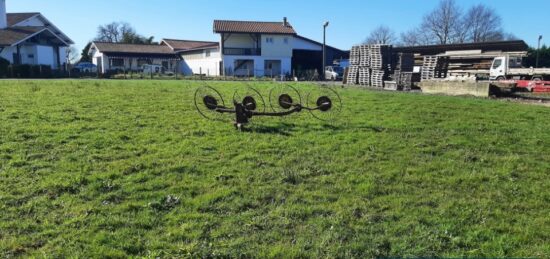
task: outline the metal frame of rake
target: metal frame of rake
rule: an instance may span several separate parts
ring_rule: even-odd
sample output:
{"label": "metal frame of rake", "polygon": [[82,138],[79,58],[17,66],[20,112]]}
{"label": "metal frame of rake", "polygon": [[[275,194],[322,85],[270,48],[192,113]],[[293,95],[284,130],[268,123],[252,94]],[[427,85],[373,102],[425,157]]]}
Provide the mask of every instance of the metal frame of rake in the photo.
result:
{"label": "metal frame of rake", "polygon": [[[289,85],[284,85],[271,88],[269,99],[270,105],[273,111],[269,112],[265,111],[265,102],[263,96],[255,89],[251,87],[246,88],[248,93],[240,98],[237,89],[233,96],[233,107],[226,106],[222,96],[215,88],[208,86],[203,86],[197,89],[195,93],[194,103],[196,108],[200,115],[207,119],[214,119],[209,115],[235,114],[234,126],[239,130],[243,130],[245,125],[248,124],[253,117],[283,117],[304,111],[308,111],[312,114],[314,118],[324,121],[330,120],[315,113],[328,114],[335,114],[340,112],[342,107],[342,102],[338,93],[333,89],[326,87],[319,88],[326,94],[321,94],[314,101],[311,106],[304,105],[300,94],[295,88]],[[309,92],[308,101],[313,96]],[[200,107],[207,108],[203,112]],[[279,93],[275,94],[277,90]]]}

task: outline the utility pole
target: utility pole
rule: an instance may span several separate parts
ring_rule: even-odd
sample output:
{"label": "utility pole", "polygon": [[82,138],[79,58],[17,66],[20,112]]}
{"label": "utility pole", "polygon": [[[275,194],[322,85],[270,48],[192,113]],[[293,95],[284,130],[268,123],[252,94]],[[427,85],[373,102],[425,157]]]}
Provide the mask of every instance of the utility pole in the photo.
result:
{"label": "utility pole", "polygon": [[322,74],[322,80],[320,81],[325,81],[326,79],[325,71],[326,69],[326,29],[329,25],[329,23],[328,21],[324,23],[323,28],[323,52],[322,71],[321,76]]}
{"label": "utility pole", "polygon": [[540,50],[541,41],[543,37],[542,35],[539,35],[538,42],[537,54],[536,59],[536,68],[539,68],[539,64]]}

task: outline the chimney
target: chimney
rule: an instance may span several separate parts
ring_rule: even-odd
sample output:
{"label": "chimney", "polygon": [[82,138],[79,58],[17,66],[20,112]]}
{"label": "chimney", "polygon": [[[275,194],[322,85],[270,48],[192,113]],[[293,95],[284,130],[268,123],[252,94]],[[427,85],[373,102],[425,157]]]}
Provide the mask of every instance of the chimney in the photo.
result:
{"label": "chimney", "polygon": [[[283,23],[284,27],[288,27],[288,22],[287,17],[284,17],[283,19]],[[2,0],[0,1],[5,1],[3,0]]]}
{"label": "chimney", "polygon": [[7,22],[6,5],[6,0],[0,0],[0,29],[6,29],[7,27]]}

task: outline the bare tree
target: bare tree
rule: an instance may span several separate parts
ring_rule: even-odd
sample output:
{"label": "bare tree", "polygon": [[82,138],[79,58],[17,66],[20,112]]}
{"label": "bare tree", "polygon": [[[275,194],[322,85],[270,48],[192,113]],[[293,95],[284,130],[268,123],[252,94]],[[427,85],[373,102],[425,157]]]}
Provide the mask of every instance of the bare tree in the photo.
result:
{"label": "bare tree", "polygon": [[121,38],[121,31],[119,30],[120,26],[120,24],[116,22],[115,22],[108,24],[99,26],[98,28],[98,32],[96,38],[97,41],[110,42],[119,42]]}
{"label": "bare tree", "polygon": [[458,28],[460,28],[459,23],[461,23],[462,10],[458,6],[454,0],[442,0],[439,5],[439,6],[430,13],[424,17],[421,25],[422,29],[426,30],[436,38],[439,44],[447,44],[452,43],[455,39],[457,32]]}
{"label": "bare tree", "polygon": [[66,58],[67,64],[74,64],[78,62],[80,57],[79,52],[74,46],[71,46],[66,49]]}
{"label": "bare tree", "polygon": [[392,31],[389,27],[382,25],[372,31],[369,35],[365,41],[365,43],[370,44],[391,44],[395,42],[396,40],[395,34],[393,30]]}
{"label": "bare tree", "polygon": [[464,24],[468,29],[468,37],[471,42],[485,42],[490,41],[501,40],[504,38],[504,34],[502,31],[502,24],[500,16],[496,12],[495,10],[482,4],[478,4],[470,8],[464,17]]}
{"label": "bare tree", "polygon": [[400,41],[401,45],[406,46],[414,46],[429,45],[434,43],[433,38],[429,38],[431,36],[424,31],[419,28],[415,28],[408,31],[404,32],[400,34]]}

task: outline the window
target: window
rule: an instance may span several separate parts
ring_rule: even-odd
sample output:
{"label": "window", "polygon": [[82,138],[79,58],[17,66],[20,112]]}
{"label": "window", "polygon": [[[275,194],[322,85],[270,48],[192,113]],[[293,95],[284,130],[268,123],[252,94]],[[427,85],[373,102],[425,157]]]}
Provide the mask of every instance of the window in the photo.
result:
{"label": "window", "polygon": [[289,41],[288,37],[285,37],[284,39],[284,43],[287,44],[289,43]]}
{"label": "window", "polygon": [[33,59],[34,57],[34,55],[33,54],[29,54],[28,57],[28,58]]}
{"label": "window", "polygon": [[266,39],[266,43],[273,43],[274,41],[275,40],[271,37],[267,37]]}
{"label": "window", "polygon": [[493,64],[493,69],[495,69],[499,68],[502,64],[502,60],[500,59],[496,59]]}
{"label": "window", "polygon": [[169,64],[169,62],[167,61],[162,61],[162,67],[166,69],[170,69]]}
{"label": "window", "polygon": [[149,59],[138,59],[137,64],[138,62],[138,67],[142,67],[144,65],[148,64],[152,64],[152,61]]}
{"label": "window", "polygon": [[124,59],[120,58],[115,58],[111,59],[111,66],[116,67],[123,67],[124,65]]}
{"label": "window", "polygon": [[205,56],[208,57],[212,56],[211,55],[211,50],[206,50],[205,52]]}

